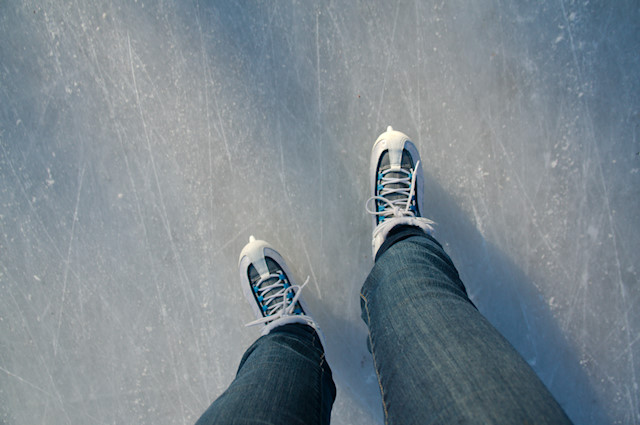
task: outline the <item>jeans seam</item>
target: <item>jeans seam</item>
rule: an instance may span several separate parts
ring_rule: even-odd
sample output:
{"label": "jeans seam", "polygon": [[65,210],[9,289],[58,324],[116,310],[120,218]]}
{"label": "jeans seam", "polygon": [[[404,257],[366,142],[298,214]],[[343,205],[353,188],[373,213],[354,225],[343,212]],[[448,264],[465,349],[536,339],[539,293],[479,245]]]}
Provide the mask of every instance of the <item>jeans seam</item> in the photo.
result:
{"label": "jeans seam", "polygon": [[318,416],[320,424],[324,424],[324,407],[325,401],[324,380],[324,376],[325,372],[323,366],[325,362],[325,356],[324,352],[320,355],[319,370],[319,395],[320,399]]}
{"label": "jeans seam", "polygon": [[[325,354],[323,350],[320,354],[319,369],[318,380],[319,378],[318,389],[318,393],[319,401],[318,406],[319,410],[317,413],[317,423],[321,424],[325,423],[323,422],[324,416],[323,418],[324,395],[324,371],[323,366],[325,362]],[[312,335],[312,347],[315,349],[316,342],[317,338],[317,334],[315,331]]]}
{"label": "jeans seam", "polygon": [[371,349],[372,359],[373,357],[374,370],[376,374],[381,394],[383,410],[385,418],[385,424],[388,424],[388,412],[387,407],[385,403],[385,393],[383,388],[380,374],[378,370],[376,359],[374,352],[374,344],[370,327],[371,320],[369,311],[368,306],[368,301],[366,297],[361,292],[360,296],[364,301],[364,306],[367,316],[367,324],[369,328],[368,336]]}

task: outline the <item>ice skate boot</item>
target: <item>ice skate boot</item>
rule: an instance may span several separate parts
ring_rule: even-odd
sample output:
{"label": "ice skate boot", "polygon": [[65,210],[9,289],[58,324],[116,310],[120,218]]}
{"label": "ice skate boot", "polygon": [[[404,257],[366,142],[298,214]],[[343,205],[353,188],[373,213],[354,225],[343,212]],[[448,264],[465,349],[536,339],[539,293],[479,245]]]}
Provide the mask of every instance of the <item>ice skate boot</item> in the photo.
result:
{"label": "ice skate boot", "polygon": [[423,212],[422,198],[424,193],[422,168],[419,153],[415,145],[409,140],[407,135],[388,126],[387,131],[380,135],[373,146],[370,165],[370,177],[372,196],[366,203],[366,211],[372,214],[373,224],[372,251],[374,260],[380,246],[384,243],[390,231],[398,225],[408,225],[418,227],[428,234],[432,232],[434,222],[422,216]]}
{"label": "ice skate boot", "polygon": [[307,284],[308,280],[301,286],[296,284],[283,258],[266,241],[258,240],[251,236],[250,241],[241,252],[239,260],[239,270],[242,289],[254,312],[256,319],[245,326],[263,325],[262,335],[266,335],[273,329],[279,326],[292,323],[302,323],[313,327],[322,339],[321,333],[316,323],[308,314],[308,309],[301,295],[302,288]]}

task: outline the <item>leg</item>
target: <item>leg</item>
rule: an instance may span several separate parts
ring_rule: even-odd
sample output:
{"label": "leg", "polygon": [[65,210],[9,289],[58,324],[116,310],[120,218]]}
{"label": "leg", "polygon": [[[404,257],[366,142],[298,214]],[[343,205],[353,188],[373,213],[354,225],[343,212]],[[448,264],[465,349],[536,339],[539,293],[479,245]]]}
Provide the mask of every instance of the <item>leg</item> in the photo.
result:
{"label": "leg", "polygon": [[437,241],[415,227],[400,226],[392,231],[378,251],[376,262],[362,289],[361,296],[362,317],[369,327],[370,343],[383,398],[386,421],[391,424],[459,423],[560,424],[570,422],[560,407],[529,366],[513,348],[473,306],[453,264]]}
{"label": "leg", "polygon": [[298,323],[276,327],[268,334],[257,340],[247,351],[243,357],[235,379],[229,387],[208,409],[195,425],[216,424],[329,424],[331,409],[336,393],[330,368],[325,360],[323,349],[317,334],[312,327]]}
{"label": "leg", "polygon": [[418,150],[405,134],[389,128],[378,137],[372,150],[370,171],[371,195],[366,207],[373,219],[372,247],[376,262],[361,291],[362,317],[369,327],[370,344],[382,394],[386,421],[391,424],[460,423],[501,424],[557,424],[570,423],[563,411],[529,366],[510,345],[473,306],[453,264],[438,242],[430,236],[433,222],[423,216],[423,175]]}

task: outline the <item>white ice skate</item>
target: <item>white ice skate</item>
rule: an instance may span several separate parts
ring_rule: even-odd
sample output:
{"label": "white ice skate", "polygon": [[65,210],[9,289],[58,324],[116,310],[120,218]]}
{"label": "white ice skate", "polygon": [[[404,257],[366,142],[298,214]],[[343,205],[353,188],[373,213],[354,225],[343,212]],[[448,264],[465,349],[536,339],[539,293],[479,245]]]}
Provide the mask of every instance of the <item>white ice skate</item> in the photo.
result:
{"label": "white ice skate", "polygon": [[266,242],[261,240],[257,240],[251,235],[250,241],[241,252],[239,260],[239,270],[242,289],[254,312],[256,320],[245,325],[250,326],[264,324],[262,334],[266,335],[273,329],[279,326],[292,323],[302,323],[312,326],[322,338],[319,328],[313,319],[307,314],[308,309],[301,295],[301,291],[308,282],[308,278],[303,285],[297,285],[294,281],[291,273],[281,255]]}
{"label": "white ice skate", "polygon": [[372,196],[366,203],[366,210],[372,215],[374,228],[372,242],[373,259],[391,230],[398,225],[409,225],[417,227],[429,234],[433,231],[434,222],[422,216],[423,210],[422,200],[424,191],[423,182],[423,173],[418,150],[405,134],[388,126],[387,131],[380,135],[373,146],[370,165],[370,177]]}

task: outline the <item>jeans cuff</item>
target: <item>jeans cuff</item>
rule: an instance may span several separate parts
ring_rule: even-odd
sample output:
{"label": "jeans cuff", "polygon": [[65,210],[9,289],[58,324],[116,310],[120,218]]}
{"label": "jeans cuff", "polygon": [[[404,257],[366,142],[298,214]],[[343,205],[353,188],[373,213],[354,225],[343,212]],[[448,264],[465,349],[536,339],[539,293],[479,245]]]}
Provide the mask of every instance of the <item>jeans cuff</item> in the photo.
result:
{"label": "jeans cuff", "polygon": [[399,225],[390,231],[386,239],[379,249],[374,260],[377,261],[380,256],[394,244],[409,237],[414,236],[420,236],[427,237],[433,239],[433,238],[420,228],[414,226],[408,225]]}
{"label": "jeans cuff", "polygon": [[276,327],[269,332],[269,335],[280,333],[288,333],[293,334],[301,338],[310,342],[324,353],[324,348],[322,339],[318,331],[313,327],[307,324],[299,323],[290,323],[280,326]]}

